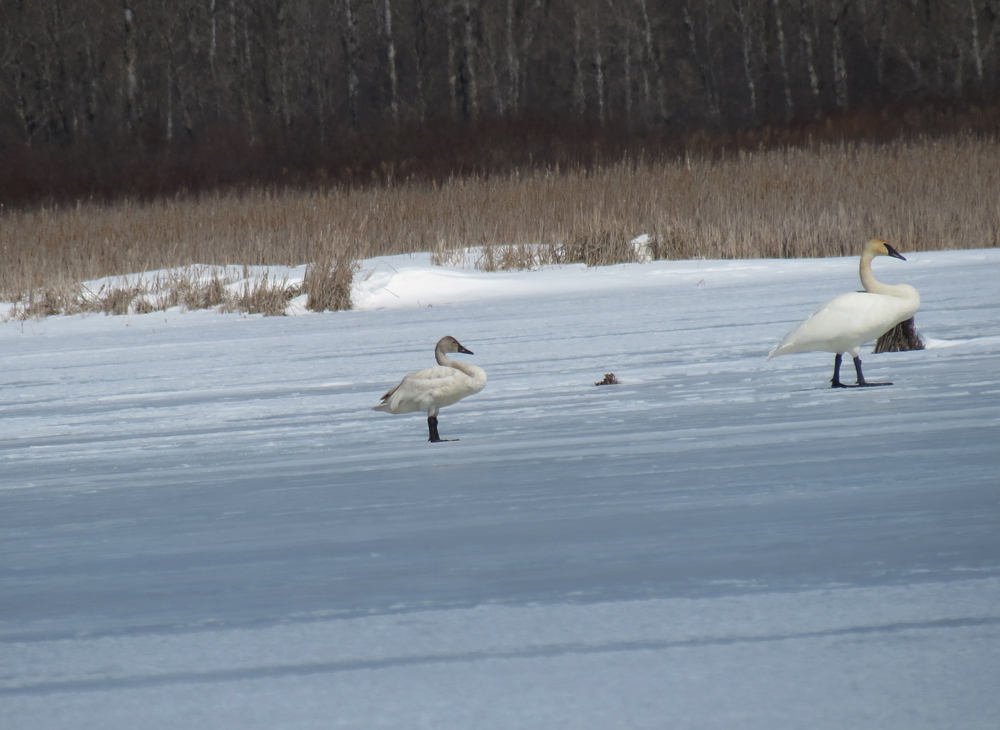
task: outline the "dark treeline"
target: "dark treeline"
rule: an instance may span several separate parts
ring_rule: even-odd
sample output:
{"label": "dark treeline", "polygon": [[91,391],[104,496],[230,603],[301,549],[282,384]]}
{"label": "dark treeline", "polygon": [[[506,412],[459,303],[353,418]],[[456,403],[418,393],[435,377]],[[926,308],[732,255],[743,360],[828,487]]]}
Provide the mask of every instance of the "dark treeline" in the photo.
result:
{"label": "dark treeline", "polygon": [[519,164],[537,152],[541,163],[622,139],[654,142],[695,129],[726,130],[803,125],[808,120],[933,100],[938,104],[994,103],[1000,84],[1000,0],[386,0],[0,0],[0,197],[12,203],[70,195],[146,194],[240,182],[368,179],[372,174],[408,176]]}

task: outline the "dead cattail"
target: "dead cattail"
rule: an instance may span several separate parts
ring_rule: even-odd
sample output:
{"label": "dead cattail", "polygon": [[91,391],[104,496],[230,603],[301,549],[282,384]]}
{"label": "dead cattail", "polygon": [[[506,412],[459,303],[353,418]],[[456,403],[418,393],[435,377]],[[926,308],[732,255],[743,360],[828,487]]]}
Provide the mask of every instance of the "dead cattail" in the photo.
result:
{"label": "dead cattail", "polygon": [[343,251],[337,253],[331,250],[325,252],[307,267],[303,282],[303,290],[308,295],[306,307],[315,312],[347,310],[352,308],[351,291],[353,277],[359,266],[346,245]]}
{"label": "dead cattail", "polygon": [[898,324],[878,338],[873,353],[909,351],[925,349],[925,345],[915,328],[914,317]]}
{"label": "dead cattail", "polygon": [[556,256],[559,263],[585,263],[588,267],[603,266],[634,262],[638,259],[636,249],[630,242],[630,237],[619,231],[614,231],[597,229],[583,232],[572,236],[568,242],[557,250]]}
{"label": "dead cattail", "polygon": [[131,313],[133,302],[145,293],[145,289],[142,284],[138,283],[126,283],[120,286],[112,286],[103,291],[96,299],[95,304],[107,315],[123,315]]}
{"label": "dead cattail", "polygon": [[298,288],[290,287],[285,279],[275,281],[266,273],[253,280],[249,280],[244,283],[239,294],[228,303],[228,307],[233,309],[251,314],[263,314],[267,316],[284,316],[290,300],[299,294]]}
{"label": "dead cattail", "polygon": [[450,180],[440,184],[397,183],[389,187],[333,188],[321,191],[256,191],[164,200],[153,203],[82,204],[76,207],[0,212],[0,301],[17,302],[20,313],[33,290],[33,312],[60,310],[73,305],[68,286],[101,277],[200,265],[297,265],[320,261],[323,249],[316,241],[349,240],[355,245],[354,257],[435,250],[443,262],[473,246],[483,247],[478,265],[485,269],[524,268],[570,260],[596,265],[634,260],[635,250],[628,242],[641,233],[651,234],[650,253],[654,258],[762,258],[847,256],[876,229],[890,240],[906,239],[911,251],[1000,247],[1000,175],[1000,145],[993,139],[970,136],[888,144],[850,144],[769,150],[740,156],[652,162],[627,161],[594,169],[548,170]]}

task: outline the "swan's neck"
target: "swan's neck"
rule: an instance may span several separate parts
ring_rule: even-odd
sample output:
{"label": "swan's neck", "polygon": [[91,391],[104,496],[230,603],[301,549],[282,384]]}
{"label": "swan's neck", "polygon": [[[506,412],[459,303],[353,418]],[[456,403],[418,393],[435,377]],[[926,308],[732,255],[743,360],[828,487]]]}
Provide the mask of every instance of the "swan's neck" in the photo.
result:
{"label": "swan's neck", "polygon": [[448,360],[450,366],[460,371],[470,378],[477,380],[482,376],[485,381],[485,378],[481,369],[469,363]]}
{"label": "swan's neck", "polygon": [[442,366],[453,368],[463,373],[470,378],[477,379],[482,378],[485,382],[485,373],[478,367],[469,363],[462,362],[449,359],[443,351],[436,349],[435,356],[437,363]]}
{"label": "swan's neck", "polygon": [[891,285],[883,284],[874,278],[871,267],[872,255],[864,255],[861,260],[860,269],[860,276],[865,292],[880,294],[914,301],[918,307],[920,301],[918,291],[911,286],[906,284]]}
{"label": "swan's neck", "polygon": [[875,258],[870,254],[866,253],[861,257],[860,266],[860,276],[862,284],[866,292],[890,295],[895,295],[894,287],[882,284],[874,276],[871,266],[872,259]]}
{"label": "swan's neck", "polygon": [[442,366],[449,367],[457,367],[457,363],[449,359],[443,350],[436,348],[435,351],[435,358],[437,363]]}

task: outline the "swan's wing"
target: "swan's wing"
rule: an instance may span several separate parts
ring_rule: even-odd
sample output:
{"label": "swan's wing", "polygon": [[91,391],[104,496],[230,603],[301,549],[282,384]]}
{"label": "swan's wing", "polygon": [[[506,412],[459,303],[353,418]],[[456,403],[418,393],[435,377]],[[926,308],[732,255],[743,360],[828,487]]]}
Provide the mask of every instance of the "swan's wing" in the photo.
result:
{"label": "swan's wing", "polygon": [[454,393],[461,388],[461,384],[465,377],[461,371],[445,366],[436,366],[408,374],[397,386],[386,393],[382,398],[383,403],[374,410],[383,410],[398,414],[427,410],[436,404],[440,407],[456,401],[465,394],[452,399]]}
{"label": "swan's wing", "polygon": [[837,327],[840,333],[841,345],[849,342],[854,348],[874,340],[901,322],[913,316],[919,304],[919,297],[913,299],[883,294],[862,292],[843,295],[829,302],[823,315],[829,328]]}
{"label": "swan's wing", "polygon": [[398,387],[404,387],[411,389],[432,390],[438,388],[451,381],[462,373],[454,368],[445,366],[435,366],[406,375]]}
{"label": "swan's wing", "polygon": [[901,298],[880,294],[864,292],[852,292],[836,297],[823,305],[785,336],[779,345],[770,353],[769,358],[788,353],[810,351],[846,352],[876,338],[911,315],[912,303]]}

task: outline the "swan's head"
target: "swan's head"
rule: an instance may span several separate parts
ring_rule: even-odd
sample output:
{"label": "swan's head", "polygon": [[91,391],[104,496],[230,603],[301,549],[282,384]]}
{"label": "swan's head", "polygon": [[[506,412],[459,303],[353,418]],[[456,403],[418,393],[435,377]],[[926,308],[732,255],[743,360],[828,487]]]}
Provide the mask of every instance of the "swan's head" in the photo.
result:
{"label": "swan's head", "polygon": [[885,255],[900,259],[905,261],[906,259],[892,246],[882,239],[878,238],[872,238],[865,246],[865,253],[874,256],[880,256]]}
{"label": "swan's head", "polygon": [[436,347],[437,350],[444,353],[452,353],[475,354],[463,346],[452,336],[444,336],[438,343]]}

